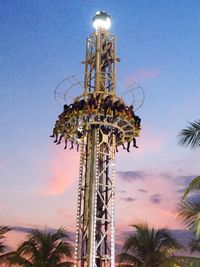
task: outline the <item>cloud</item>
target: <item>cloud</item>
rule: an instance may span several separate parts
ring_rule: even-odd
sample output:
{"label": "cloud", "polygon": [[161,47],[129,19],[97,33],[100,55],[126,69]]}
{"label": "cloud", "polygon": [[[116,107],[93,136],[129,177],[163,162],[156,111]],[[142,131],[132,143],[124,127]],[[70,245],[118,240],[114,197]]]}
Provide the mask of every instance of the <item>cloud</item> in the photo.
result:
{"label": "cloud", "polygon": [[33,228],[29,227],[21,226],[12,226],[11,229],[17,232],[20,232],[28,234],[31,233],[31,232]]}
{"label": "cloud", "polygon": [[138,189],[139,192],[143,193],[147,193],[149,191],[142,189]]}
{"label": "cloud", "polygon": [[188,175],[186,176],[179,176],[175,178],[175,183],[178,185],[184,186],[184,187],[189,185],[189,184],[192,180],[193,179],[199,175]]}
{"label": "cloud", "polygon": [[160,204],[162,201],[162,196],[159,194],[155,194],[151,195],[149,199],[152,204]]}
{"label": "cloud", "polygon": [[144,180],[146,176],[146,174],[142,171],[119,171],[118,170],[117,175],[119,175],[120,178],[125,181],[130,182],[138,180]]}
{"label": "cloud", "polygon": [[124,193],[123,194],[127,192],[124,190],[116,190],[116,192],[120,193]]}
{"label": "cloud", "polygon": [[[47,231],[53,233],[57,231],[59,229],[57,228],[49,227],[43,226],[45,227],[37,226],[39,227],[33,226],[34,227],[22,226],[10,226],[11,230],[13,230],[13,231],[22,233],[29,234],[33,231],[31,230],[39,229],[41,231]],[[73,231],[69,231],[64,227],[65,228],[68,235],[70,236],[74,236],[75,233]]]}
{"label": "cloud", "polygon": [[190,231],[189,230],[174,229],[170,230],[170,231],[175,238],[182,244],[185,246],[188,246],[191,241],[191,240],[195,238],[194,234]]}
{"label": "cloud", "polygon": [[129,84],[135,82],[140,82],[144,80],[147,80],[152,79],[158,76],[159,75],[159,71],[157,70],[150,70],[144,69],[140,69],[131,74],[127,75],[127,77],[125,79],[126,84]]}
{"label": "cloud", "polygon": [[127,202],[133,202],[137,199],[136,198],[128,197],[126,198],[120,198],[123,200]]}
{"label": "cloud", "polygon": [[144,156],[144,154],[149,153],[147,154],[152,154],[152,153],[156,154],[160,153],[161,150],[163,145],[166,143],[168,138],[165,132],[155,131],[155,129],[151,129],[150,127],[143,126],[141,132],[140,137],[135,140],[137,140],[137,144],[139,148],[140,149],[135,150],[135,152],[138,155]]}
{"label": "cloud", "polygon": [[183,194],[183,193],[185,190],[185,189],[195,177],[199,176],[197,175],[186,175],[184,176],[179,176],[174,178],[173,180],[174,184],[179,188],[175,191],[178,193]]}
{"label": "cloud", "polygon": [[181,194],[183,194],[185,190],[186,189],[182,188],[177,190],[174,192]]}
{"label": "cloud", "polygon": [[60,146],[58,150],[57,146],[56,149],[53,150],[49,168],[50,172],[49,176],[45,181],[44,187],[42,193],[44,195],[59,195],[65,193],[72,185],[75,180],[78,176],[79,162],[79,155],[80,154],[75,151],[76,149],[70,151],[62,149]]}
{"label": "cloud", "polygon": [[173,176],[168,172],[164,172],[166,173],[160,173],[159,176],[160,177],[168,180],[172,178]]}

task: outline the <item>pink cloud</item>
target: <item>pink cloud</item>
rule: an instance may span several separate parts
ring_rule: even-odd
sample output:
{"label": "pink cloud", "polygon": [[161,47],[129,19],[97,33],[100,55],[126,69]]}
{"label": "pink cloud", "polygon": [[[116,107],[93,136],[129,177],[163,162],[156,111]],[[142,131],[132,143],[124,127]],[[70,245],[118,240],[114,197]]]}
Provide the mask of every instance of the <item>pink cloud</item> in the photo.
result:
{"label": "pink cloud", "polygon": [[152,130],[147,128],[143,128],[141,131],[141,135],[138,140],[139,149],[138,150],[138,154],[151,153],[156,153],[160,152],[162,145],[165,143],[166,139],[165,135],[161,133],[153,131]]}
{"label": "pink cloud", "polygon": [[126,79],[125,80],[126,84],[129,84],[135,82],[140,82],[144,80],[147,80],[152,79],[158,76],[159,75],[159,71],[157,70],[150,70],[140,69],[131,74],[127,75]]}
{"label": "pink cloud", "polygon": [[71,187],[75,179],[78,175],[79,165],[79,154],[80,153],[76,152],[76,149],[69,151],[70,150],[65,150],[60,147],[57,147],[53,149],[52,153],[52,157],[50,161],[50,177],[47,177],[49,178],[45,180],[45,187],[43,191],[43,195],[59,195],[64,193],[68,189]]}
{"label": "pink cloud", "polygon": [[[162,147],[166,144],[167,140],[167,136],[166,133],[159,132],[154,129],[152,129],[148,127],[142,127],[142,129],[139,137],[137,138],[136,139],[137,146],[140,147],[137,149],[132,147],[132,145],[131,143],[130,153],[127,153],[127,151],[122,149],[122,147],[118,150],[120,150],[120,155],[118,156],[125,158],[129,157],[131,155],[143,156],[145,154],[154,153],[152,154],[157,154],[161,151]],[[125,144],[125,146],[126,148],[127,144]]]}
{"label": "pink cloud", "polygon": [[[173,179],[177,173],[171,172],[163,173],[161,168],[159,168],[159,161],[158,163],[157,170],[152,170],[145,169],[146,174],[143,179],[132,180],[131,185],[119,179],[118,178],[116,187],[124,190],[123,197],[131,197],[137,199],[133,202],[129,203],[121,200],[121,195],[116,194],[116,220],[122,227],[126,228],[128,225],[142,221],[142,222],[146,222],[155,227],[164,227],[166,226],[173,229],[183,228],[181,222],[176,219],[175,214],[176,207],[180,196],[175,193],[177,189]],[[158,196],[160,201],[156,203],[151,201],[152,196]],[[140,194],[139,189],[141,187],[146,190],[146,194]]]}
{"label": "pink cloud", "polygon": [[27,233],[19,232],[12,230],[13,231],[9,231],[6,235],[6,245],[9,247],[11,251],[13,251],[26,239]]}

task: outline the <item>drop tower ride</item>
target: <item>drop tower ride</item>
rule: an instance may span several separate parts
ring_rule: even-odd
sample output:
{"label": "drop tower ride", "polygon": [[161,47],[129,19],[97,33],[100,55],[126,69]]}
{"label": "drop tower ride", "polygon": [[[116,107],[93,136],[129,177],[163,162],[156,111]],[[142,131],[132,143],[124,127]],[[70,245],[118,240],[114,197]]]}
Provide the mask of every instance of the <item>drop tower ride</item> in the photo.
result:
{"label": "drop tower ride", "polygon": [[122,98],[116,95],[116,63],[120,61],[116,56],[116,36],[112,34],[108,31],[111,23],[110,16],[105,12],[97,12],[93,19],[93,24],[95,28],[95,32],[88,37],[86,43],[85,69],[84,84],[84,89],[82,95],[76,97],[70,106],[65,105],[64,109],[56,123],[54,131],[60,137],[77,144],[80,146],[80,167],[79,172],[78,195],[76,230],[75,251],[75,266],[87,267],[100,267],[115,266],[115,175],[115,154],[118,146],[126,144],[130,144],[139,135],[140,127],[140,118],[134,114],[133,107],[127,107]]}

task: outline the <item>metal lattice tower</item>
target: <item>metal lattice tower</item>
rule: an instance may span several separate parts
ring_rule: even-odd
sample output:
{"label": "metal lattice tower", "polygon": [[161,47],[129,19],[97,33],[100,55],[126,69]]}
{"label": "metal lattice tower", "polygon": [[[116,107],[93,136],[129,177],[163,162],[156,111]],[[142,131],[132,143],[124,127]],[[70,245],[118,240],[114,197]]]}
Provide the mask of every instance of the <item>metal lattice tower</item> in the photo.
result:
{"label": "metal lattice tower", "polygon": [[[87,38],[86,45],[86,57],[84,62],[85,66],[84,89],[83,94],[75,98],[74,103],[79,103],[82,101],[87,105],[82,109],[75,109],[68,112],[64,112],[60,115],[55,128],[58,134],[61,134],[64,138],[72,141],[80,145],[80,163],[78,193],[77,218],[76,229],[75,252],[75,266],[87,267],[100,267],[115,266],[115,211],[114,207],[115,201],[115,187],[114,183],[115,161],[115,152],[117,147],[126,142],[130,142],[139,135],[140,126],[137,121],[137,116],[131,117],[121,111],[114,114],[111,106],[106,107],[105,102],[107,98],[113,103],[119,101],[125,108],[126,106],[122,99],[116,95],[116,62],[120,60],[116,56],[116,36],[112,34],[104,27],[97,25],[95,32]],[[104,12],[99,12],[92,20],[102,20],[110,19],[108,15]],[[86,104],[98,98],[96,106],[91,103],[90,107]]]}

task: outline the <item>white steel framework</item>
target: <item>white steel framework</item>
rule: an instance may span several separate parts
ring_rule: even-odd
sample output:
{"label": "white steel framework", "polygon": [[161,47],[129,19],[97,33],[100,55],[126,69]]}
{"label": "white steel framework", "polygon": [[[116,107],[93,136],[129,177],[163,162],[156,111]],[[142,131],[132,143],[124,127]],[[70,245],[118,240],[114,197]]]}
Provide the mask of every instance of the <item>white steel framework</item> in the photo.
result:
{"label": "white steel framework", "polygon": [[[114,206],[115,202],[115,183],[114,178],[115,156],[115,152],[118,146],[127,142],[127,151],[132,139],[136,148],[135,139],[139,134],[140,128],[140,118],[134,114],[132,106],[128,108],[121,97],[116,96],[116,62],[120,60],[116,56],[116,36],[112,34],[107,30],[99,28],[91,35],[87,38],[86,47],[85,70],[83,94],[75,98],[71,105],[64,105],[64,111],[59,115],[54,128],[52,137],[56,137],[57,144],[60,144],[62,137],[65,141],[65,148],[67,148],[67,142],[75,143],[81,146],[80,161],[77,213],[75,251],[75,267],[115,267],[115,210]],[[132,108],[132,112],[128,111]],[[74,86],[73,83],[70,88]]]}
{"label": "white steel framework", "polygon": [[[106,121],[100,121],[97,115],[94,121],[92,117],[88,122],[86,133],[82,141],[81,152],[78,196],[77,219],[75,253],[75,266],[111,266],[115,266],[115,243],[114,239],[115,235],[114,218],[114,177],[115,155],[115,133],[113,124]],[[104,98],[108,95],[115,96],[116,73],[115,40],[115,36],[104,30],[100,29],[87,39],[86,48],[85,73],[84,92],[83,98],[87,101],[91,94],[101,94]]]}

